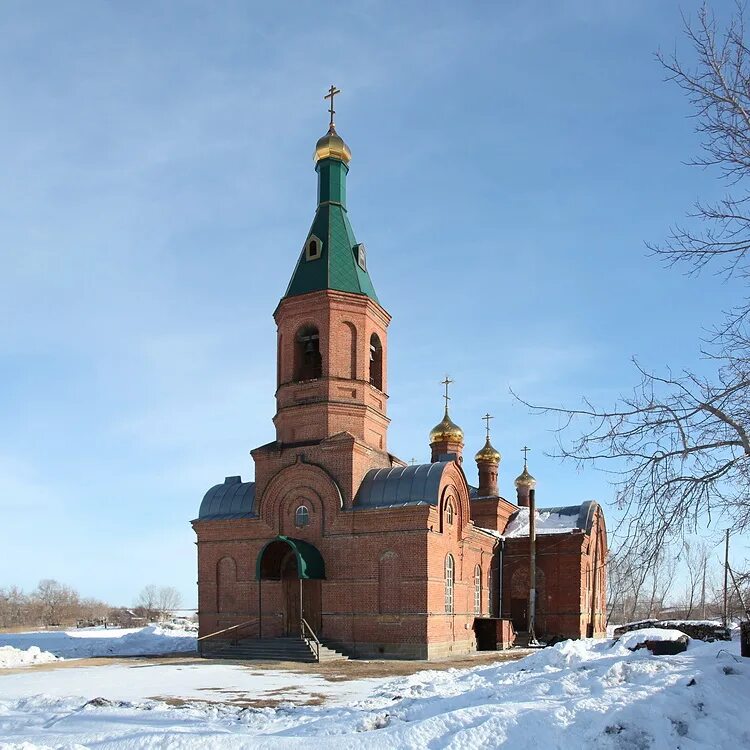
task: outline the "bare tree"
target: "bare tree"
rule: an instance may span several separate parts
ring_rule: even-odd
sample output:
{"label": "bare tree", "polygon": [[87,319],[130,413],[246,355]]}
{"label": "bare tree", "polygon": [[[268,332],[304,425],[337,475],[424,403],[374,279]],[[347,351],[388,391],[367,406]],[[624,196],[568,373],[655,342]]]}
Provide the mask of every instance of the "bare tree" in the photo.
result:
{"label": "bare tree", "polygon": [[620,624],[646,618],[658,617],[662,612],[674,578],[675,557],[666,551],[656,557],[645,559],[619,553],[610,555],[607,561],[608,599],[608,623]]}
{"label": "bare tree", "polygon": [[681,596],[681,600],[675,603],[675,607],[677,615],[686,619],[690,619],[696,616],[705,617],[706,608],[707,576],[709,549],[704,541],[690,542],[686,541],[683,548],[682,559],[684,563],[686,581],[684,590]]}
{"label": "bare tree", "polygon": [[143,611],[143,616],[149,621],[153,620],[158,613],[157,605],[158,599],[158,588],[153,584],[149,584],[143,588],[138,597],[136,606]]}
{"label": "bare tree", "polygon": [[78,593],[70,587],[52,579],[43,579],[38,585],[32,596],[41,608],[41,620],[46,625],[55,625],[68,624],[76,619],[77,611],[80,602]]}
{"label": "bare tree", "polygon": [[176,588],[169,586],[163,586],[158,589],[157,596],[157,608],[162,618],[169,617],[174,609],[180,608],[181,600],[181,596],[179,592]]}
{"label": "bare tree", "polygon": [[5,589],[0,589],[0,627],[7,628],[30,624],[30,605],[29,598],[18,586],[11,586]]}
{"label": "bare tree", "polygon": [[[635,363],[641,381],[631,394],[624,396],[611,408],[602,408],[585,399],[581,408],[544,407],[521,400],[538,413],[557,413],[561,418],[558,436],[559,456],[582,463],[608,464],[614,476],[617,504],[626,511],[624,525],[619,529],[625,553],[647,563],[655,561],[672,542],[680,541],[685,533],[720,522],[742,532],[750,526],[750,300],[744,298],[727,311],[725,321],[704,341],[704,354],[713,373],[709,377],[685,370],[655,373]],[[729,194],[716,205],[696,203],[687,228],[675,227],[664,245],[650,246],[655,255],[670,264],[687,263],[692,272],[714,263],[724,274],[750,278],[750,194],[746,183],[750,173],[750,49],[745,41],[743,10],[740,5],[723,31],[705,5],[694,23],[684,19],[684,33],[697,54],[695,69],[689,69],[675,56],[657,55],[670,79],[685,91],[695,109],[697,131],[702,135],[702,156],[692,163],[705,167],[715,167],[728,184]]]}
{"label": "bare tree", "polygon": [[80,601],[77,616],[78,620],[88,624],[106,624],[111,607],[105,602],[92,598],[87,598]]}
{"label": "bare tree", "polygon": [[152,583],[143,588],[139,595],[136,607],[142,612],[144,617],[149,621],[165,618],[169,616],[173,610],[179,608],[181,601],[181,596],[179,592],[175,587],[165,586],[158,587]]}

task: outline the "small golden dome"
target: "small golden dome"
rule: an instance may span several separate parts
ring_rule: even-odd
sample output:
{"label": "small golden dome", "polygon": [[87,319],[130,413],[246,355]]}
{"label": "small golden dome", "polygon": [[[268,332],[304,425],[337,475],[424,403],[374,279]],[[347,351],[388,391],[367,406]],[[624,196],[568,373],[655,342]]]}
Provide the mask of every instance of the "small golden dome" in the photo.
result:
{"label": "small golden dome", "polygon": [[516,478],[515,483],[516,488],[525,487],[530,489],[536,487],[536,481],[534,477],[530,474],[525,465],[523,472]]}
{"label": "small golden dome", "polygon": [[314,161],[317,165],[318,160],[329,158],[337,159],[348,165],[351,159],[351,152],[349,148],[342,138],[337,134],[334,126],[332,124],[327,134],[320,138],[317,142],[314,155]]}
{"label": "small golden dome", "polygon": [[492,446],[488,437],[484,446],[475,456],[475,460],[477,463],[481,462],[488,463],[499,464],[501,460],[501,454]]}
{"label": "small golden dome", "polygon": [[442,421],[432,429],[429,436],[431,445],[438,442],[458,442],[463,444],[464,438],[463,430],[450,419],[446,408],[444,417]]}

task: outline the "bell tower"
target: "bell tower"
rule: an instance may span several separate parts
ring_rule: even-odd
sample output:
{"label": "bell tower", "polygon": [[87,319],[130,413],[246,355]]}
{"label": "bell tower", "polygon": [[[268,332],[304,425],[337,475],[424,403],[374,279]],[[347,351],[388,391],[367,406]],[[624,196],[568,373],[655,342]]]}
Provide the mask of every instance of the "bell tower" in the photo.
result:
{"label": "bell tower", "polygon": [[346,431],[371,448],[385,452],[388,420],[386,414],[387,388],[387,330],[391,317],[380,305],[369,274],[365,246],[356,241],[348,216],[346,201],[346,183],[351,155],[350,149],[335,130],[333,100],[338,91],[333,85],[325,98],[331,101],[329,130],[316,144],[314,160],[318,177],[317,208],[287,289],[274,314],[277,330],[276,441],[282,445],[314,443]]}

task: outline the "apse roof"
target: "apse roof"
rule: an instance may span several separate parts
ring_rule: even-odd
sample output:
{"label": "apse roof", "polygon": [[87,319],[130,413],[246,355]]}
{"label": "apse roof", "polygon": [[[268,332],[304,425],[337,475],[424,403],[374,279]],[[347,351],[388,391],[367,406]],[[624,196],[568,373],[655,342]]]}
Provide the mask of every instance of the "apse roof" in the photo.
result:
{"label": "apse roof", "polygon": [[419,504],[438,505],[440,484],[444,470],[452,461],[440,462],[370,470],[365,476],[354,499],[354,508],[369,508]]}
{"label": "apse roof", "polygon": [[224,483],[213,486],[206,493],[201,503],[198,520],[211,520],[245,518],[255,516],[254,508],[255,498],[255,482],[242,482],[240,476],[225,477]]}

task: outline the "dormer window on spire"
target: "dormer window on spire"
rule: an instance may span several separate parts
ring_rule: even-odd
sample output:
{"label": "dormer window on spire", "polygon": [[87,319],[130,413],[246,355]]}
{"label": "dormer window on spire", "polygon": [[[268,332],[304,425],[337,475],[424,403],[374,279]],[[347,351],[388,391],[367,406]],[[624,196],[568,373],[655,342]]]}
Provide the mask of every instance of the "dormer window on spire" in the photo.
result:
{"label": "dormer window on spire", "polygon": [[305,257],[307,261],[311,261],[319,259],[322,254],[322,243],[319,238],[312,234],[308,239],[305,246]]}
{"label": "dormer window on spire", "polygon": [[356,258],[359,266],[363,271],[367,271],[366,256],[366,251],[364,243],[358,243],[354,248]]}

